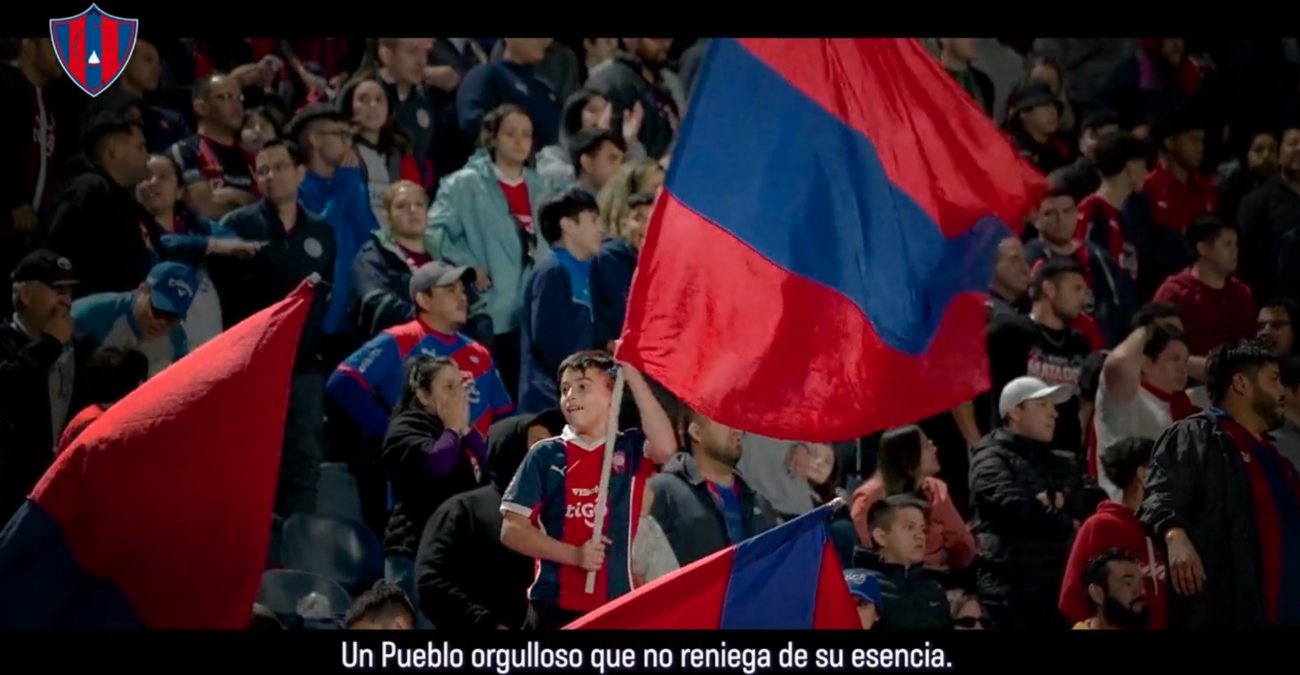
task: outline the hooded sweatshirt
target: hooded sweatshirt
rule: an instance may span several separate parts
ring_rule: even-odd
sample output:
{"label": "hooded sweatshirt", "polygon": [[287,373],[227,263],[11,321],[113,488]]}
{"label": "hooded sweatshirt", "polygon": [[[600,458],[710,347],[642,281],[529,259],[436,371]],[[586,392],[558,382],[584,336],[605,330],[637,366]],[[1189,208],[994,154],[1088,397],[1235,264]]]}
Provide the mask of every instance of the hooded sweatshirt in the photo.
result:
{"label": "hooded sweatshirt", "polygon": [[1083,522],[1078,531],[1069,556],[1062,584],[1058,606],[1063,616],[1072,624],[1086,620],[1093,615],[1080,579],[1088,560],[1115,547],[1132,554],[1147,573],[1145,602],[1150,609],[1149,629],[1164,629],[1166,625],[1166,566],[1157,555],[1154,546],[1134,512],[1123,504],[1107,500],[1099,505],[1095,514]]}
{"label": "hooded sweatshirt", "polygon": [[555,435],[563,429],[563,418],[556,409],[534,415],[518,415],[495,422],[489,430],[487,439],[489,484],[455,495],[443,502],[424,527],[417,558],[417,580],[422,612],[437,626],[493,631],[498,624],[514,630],[522,626],[527,616],[527,590],[533,579],[534,561],[507,548],[499,542],[503,518],[499,508],[503,492],[527,454],[527,431],[534,426],[542,426]]}
{"label": "hooded sweatshirt", "polygon": [[441,420],[418,406],[395,414],[383,442],[382,459],[392,487],[393,508],[384,537],[385,554],[413,557],[425,522],[441,503],[453,495],[479,487],[486,482],[487,450],[482,437],[476,430],[463,437],[449,429],[445,429]]}

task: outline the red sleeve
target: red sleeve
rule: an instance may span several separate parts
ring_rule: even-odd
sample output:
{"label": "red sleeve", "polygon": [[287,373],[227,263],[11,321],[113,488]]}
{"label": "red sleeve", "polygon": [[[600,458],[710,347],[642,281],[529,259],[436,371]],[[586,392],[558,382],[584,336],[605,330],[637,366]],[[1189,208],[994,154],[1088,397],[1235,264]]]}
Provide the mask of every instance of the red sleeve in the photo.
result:
{"label": "red sleeve", "polygon": [[399,179],[404,180],[408,180],[418,185],[422,185],[422,180],[418,165],[413,155],[408,153],[401,158],[399,166]]}
{"label": "red sleeve", "polygon": [[1107,348],[1104,338],[1094,319],[1089,315],[1085,313],[1081,313],[1070,325],[1070,327],[1080,332],[1088,339],[1092,351],[1099,351]]}
{"label": "red sleeve", "polygon": [[1081,575],[1089,559],[1100,549],[1094,542],[1097,519],[1093,517],[1084,521],[1077,533],[1068,558],[1058,602],[1058,608],[1064,618],[1072,625],[1090,617],[1092,613],[1080,580]]}
{"label": "red sleeve", "polygon": [[1157,290],[1153,298],[1153,302],[1172,303],[1181,306],[1184,294],[1181,286],[1176,284],[1170,283],[1167,279]]}

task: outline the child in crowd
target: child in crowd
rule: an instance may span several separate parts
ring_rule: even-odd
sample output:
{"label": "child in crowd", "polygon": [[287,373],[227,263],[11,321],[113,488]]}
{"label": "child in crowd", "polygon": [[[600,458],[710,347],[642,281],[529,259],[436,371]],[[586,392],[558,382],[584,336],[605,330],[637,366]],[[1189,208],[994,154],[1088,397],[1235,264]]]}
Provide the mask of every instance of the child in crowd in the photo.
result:
{"label": "child in crowd", "polygon": [[[640,412],[643,429],[618,432],[607,491],[604,530],[600,539],[593,538],[606,435],[610,417],[616,363],[605,351],[582,351],[565,358],[558,369],[561,410],[567,423],[561,436],[538,442],[529,452],[502,498],[502,544],[538,561],[535,583],[530,588],[529,626],[536,629],[558,629],[634,588],[630,567],[631,547],[646,500],[645,482],[655,469],[677,451],[672,423],[639,371],[623,364],[624,377]],[[589,572],[597,573],[594,593],[584,593]]]}
{"label": "child in crowd", "polygon": [[881,588],[880,628],[886,630],[926,630],[951,629],[952,623],[947,597],[942,585],[931,577],[922,564],[926,554],[928,502],[909,494],[895,494],[876,501],[869,510],[867,520],[875,550],[859,549],[855,554],[855,566],[877,572]]}
{"label": "child in crowd", "polygon": [[602,236],[599,220],[599,211],[594,197],[580,188],[571,188],[550,198],[539,210],[540,230],[550,248],[550,253],[539,262],[524,291],[519,410],[524,413],[536,413],[558,406],[555,375],[561,361],[570,354],[595,347],[591,291],[592,261],[600,251]]}

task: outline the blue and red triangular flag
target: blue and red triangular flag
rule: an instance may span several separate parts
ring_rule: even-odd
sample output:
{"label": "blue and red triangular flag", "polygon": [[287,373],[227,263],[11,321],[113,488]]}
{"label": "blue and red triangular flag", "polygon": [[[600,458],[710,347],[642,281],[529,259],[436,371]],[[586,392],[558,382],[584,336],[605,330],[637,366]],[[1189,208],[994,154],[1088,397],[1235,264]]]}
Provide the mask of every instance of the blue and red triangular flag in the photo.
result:
{"label": "blue and red triangular flag", "polygon": [[60,455],[0,534],[0,630],[83,628],[243,629],[254,603],[266,559],[292,365],[314,289],[305,281],[289,298],[245,320],[163,371],[105,412]]}
{"label": "blue and red triangular flag", "polygon": [[774,437],[826,442],[844,440],[950,409],[988,388],[983,295],[991,281],[996,247],[1037,203],[1046,185],[946,72],[912,39],[849,38],[757,39],[713,40],[638,260],[619,356],[665,386],[693,409],[734,428]]}
{"label": "blue and red triangular flag", "polygon": [[834,505],[827,505],[750,539],[695,562],[650,583],[590,613],[571,624],[565,629],[683,629],[688,630],[743,629],[861,629],[861,624],[826,527]]}

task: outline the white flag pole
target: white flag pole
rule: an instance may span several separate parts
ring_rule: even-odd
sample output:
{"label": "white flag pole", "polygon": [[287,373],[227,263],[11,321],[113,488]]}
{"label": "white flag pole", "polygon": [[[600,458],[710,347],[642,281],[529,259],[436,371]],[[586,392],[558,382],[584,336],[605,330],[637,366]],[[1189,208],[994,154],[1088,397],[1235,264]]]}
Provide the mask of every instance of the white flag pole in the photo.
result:
{"label": "white flag pole", "polygon": [[[616,373],[609,413],[601,474],[598,491],[592,540],[599,543],[602,539],[605,521],[608,486],[612,470],[613,456],[619,431],[619,419],[625,386],[624,373],[620,366]],[[597,571],[588,572],[584,591],[588,594],[594,593],[597,575]],[[638,514],[632,514],[634,518]]]}

